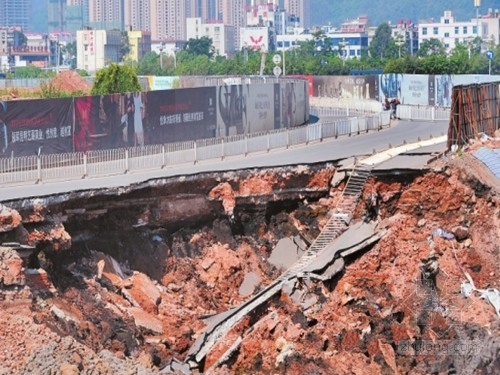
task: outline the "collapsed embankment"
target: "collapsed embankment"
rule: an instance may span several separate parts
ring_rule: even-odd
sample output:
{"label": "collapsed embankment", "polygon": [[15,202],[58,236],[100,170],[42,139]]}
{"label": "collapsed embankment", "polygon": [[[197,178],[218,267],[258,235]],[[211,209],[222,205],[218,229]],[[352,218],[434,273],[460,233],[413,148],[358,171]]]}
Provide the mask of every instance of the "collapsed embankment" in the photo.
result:
{"label": "collapsed embankment", "polygon": [[[336,167],[326,164],[320,165],[212,174],[153,181],[125,189],[71,193],[64,196],[9,202],[0,215],[0,243],[18,242],[35,246],[33,251],[2,249],[0,272],[1,297],[0,352],[0,373],[77,372],[121,373],[126,372],[157,373],[174,359],[183,360],[205,323],[203,319],[237,306],[284,271],[270,261],[272,251],[281,238],[293,238],[297,245],[293,252],[316,237],[340,195],[341,186],[329,186]],[[388,233],[376,244],[349,259],[343,272],[327,282],[305,282],[305,297],[315,297],[305,307],[282,292],[234,326],[208,354],[202,368],[217,373],[385,373],[474,372],[493,373],[499,364],[499,320],[492,306],[476,294],[464,299],[459,290],[468,273],[478,288],[499,288],[500,214],[498,192],[461,164],[441,164],[424,174],[375,176],[368,181],[355,214],[356,219],[377,219]],[[464,352],[420,351],[418,343],[462,344]],[[423,267],[437,265],[436,288],[420,282]],[[442,233],[453,233],[449,240]],[[178,363],[180,372],[187,369]]]}

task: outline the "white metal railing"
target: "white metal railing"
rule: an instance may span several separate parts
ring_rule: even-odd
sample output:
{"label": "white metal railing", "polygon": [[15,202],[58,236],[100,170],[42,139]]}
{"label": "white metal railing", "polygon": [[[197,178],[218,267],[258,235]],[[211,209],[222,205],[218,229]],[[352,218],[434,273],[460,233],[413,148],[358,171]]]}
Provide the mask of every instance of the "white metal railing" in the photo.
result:
{"label": "white metal railing", "polygon": [[[135,171],[159,169],[164,167],[207,160],[222,159],[227,157],[287,148],[292,146],[322,141],[323,139],[356,134],[373,130],[377,130],[390,125],[390,112],[383,112],[350,118],[336,119],[327,112],[323,112],[327,120],[303,126],[285,129],[276,129],[271,131],[198,140],[140,147],[114,149],[72,153],[31,156],[0,158],[0,185],[10,185],[55,180],[71,180],[122,174]],[[336,113],[334,108],[331,113]]]}
{"label": "white metal railing", "polygon": [[420,106],[402,105],[398,105],[397,108],[396,114],[398,118],[410,120],[436,121],[441,120],[450,120],[450,109],[430,106]]}
{"label": "white metal railing", "polygon": [[334,109],[339,110],[344,110],[347,116],[355,115],[363,113],[379,113],[382,109],[382,104],[376,100],[358,99],[335,98],[327,97],[311,97],[310,100],[311,110],[311,114],[315,115],[314,114],[313,108],[325,108],[328,110]]}

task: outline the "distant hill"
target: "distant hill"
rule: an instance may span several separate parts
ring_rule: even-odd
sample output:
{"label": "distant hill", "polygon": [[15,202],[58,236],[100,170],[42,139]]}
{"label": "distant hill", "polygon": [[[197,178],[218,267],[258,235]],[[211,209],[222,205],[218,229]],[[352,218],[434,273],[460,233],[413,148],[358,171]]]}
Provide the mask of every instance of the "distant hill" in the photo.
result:
{"label": "distant hill", "polygon": [[[455,0],[446,2],[433,0],[406,0],[392,1],[370,0],[311,0],[312,6],[311,19],[313,25],[324,25],[329,23],[333,26],[339,26],[343,21],[355,19],[361,15],[367,15],[371,26],[376,26],[384,22],[390,21],[394,24],[398,19],[411,20],[416,24],[420,20],[428,20],[434,18],[437,22],[445,10],[451,10],[458,21],[467,21],[475,17],[476,13],[473,0]],[[482,0],[479,10],[479,14],[486,14],[489,7],[495,9],[500,9],[500,0]]]}

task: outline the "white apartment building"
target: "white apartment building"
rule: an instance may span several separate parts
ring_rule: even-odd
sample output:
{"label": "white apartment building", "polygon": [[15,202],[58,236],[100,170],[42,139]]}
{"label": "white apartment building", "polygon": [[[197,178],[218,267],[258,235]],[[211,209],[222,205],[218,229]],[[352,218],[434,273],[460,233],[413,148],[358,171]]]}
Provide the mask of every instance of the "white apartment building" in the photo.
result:
{"label": "white apartment building", "polygon": [[92,73],[107,66],[111,62],[119,62],[120,58],[121,38],[121,32],[117,30],[79,30],[77,33],[77,69],[85,70]]}
{"label": "white apartment building", "polygon": [[234,34],[234,27],[220,23],[203,23],[200,17],[194,18],[187,18],[186,23],[187,40],[192,39],[198,39],[205,36],[211,39],[217,55],[228,57],[230,57],[235,53]]}
{"label": "white apartment building", "polygon": [[481,19],[461,22],[460,21],[456,21],[451,11],[445,11],[439,22],[420,22],[418,33],[419,46],[426,40],[437,39],[442,42],[448,52],[454,49],[457,44],[462,43],[466,43],[476,37],[480,37],[484,36],[480,33],[481,27],[477,27],[481,25]]}
{"label": "white apartment building", "polygon": [[492,43],[496,45],[500,44],[500,9],[488,9],[488,13],[486,15],[482,15],[479,19],[473,19],[472,22],[480,24],[480,28],[479,32],[483,39],[487,43]]}

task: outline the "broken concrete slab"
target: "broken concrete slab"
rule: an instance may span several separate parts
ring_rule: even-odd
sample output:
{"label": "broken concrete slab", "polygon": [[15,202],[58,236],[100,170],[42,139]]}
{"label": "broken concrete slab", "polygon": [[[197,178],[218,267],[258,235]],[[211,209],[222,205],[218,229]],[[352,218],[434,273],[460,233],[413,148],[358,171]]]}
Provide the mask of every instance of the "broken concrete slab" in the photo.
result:
{"label": "broken concrete slab", "polygon": [[302,247],[303,241],[297,236],[293,237],[289,237],[281,239],[277,244],[272,252],[270,257],[268,258],[268,262],[277,268],[282,269],[287,269],[292,266],[295,262],[301,258],[304,253],[306,249]]}
{"label": "broken concrete slab", "polygon": [[239,293],[241,297],[247,297],[254,293],[256,287],[260,284],[261,280],[260,276],[256,273],[254,272],[250,272],[246,274],[244,279],[239,289]]}

